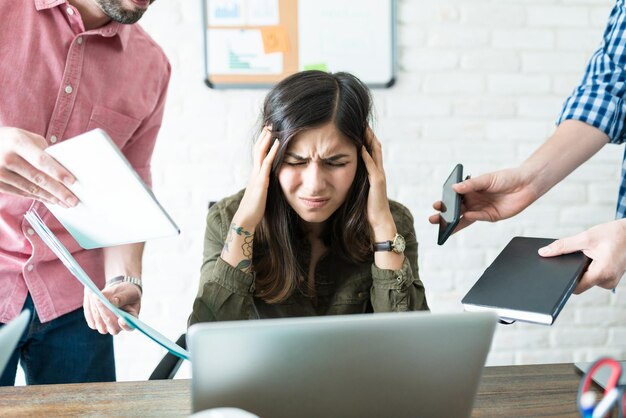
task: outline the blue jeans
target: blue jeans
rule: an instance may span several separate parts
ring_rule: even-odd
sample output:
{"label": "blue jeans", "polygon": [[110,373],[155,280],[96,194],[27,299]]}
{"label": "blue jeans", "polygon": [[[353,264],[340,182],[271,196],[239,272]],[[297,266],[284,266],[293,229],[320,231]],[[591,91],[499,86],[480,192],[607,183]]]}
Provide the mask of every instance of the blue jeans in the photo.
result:
{"label": "blue jeans", "polygon": [[23,309],[28,309],[32,312],[30,323],[20,340],[4,372],[0,377],[0,386],[14,386],[18,360],[24,370],[27,384],[45,384],[116,381],[113,345],[113,337],[109,334],[103,335],[89,328],[84,317],[82,308],[45,323],[40,322],[29,293]]}

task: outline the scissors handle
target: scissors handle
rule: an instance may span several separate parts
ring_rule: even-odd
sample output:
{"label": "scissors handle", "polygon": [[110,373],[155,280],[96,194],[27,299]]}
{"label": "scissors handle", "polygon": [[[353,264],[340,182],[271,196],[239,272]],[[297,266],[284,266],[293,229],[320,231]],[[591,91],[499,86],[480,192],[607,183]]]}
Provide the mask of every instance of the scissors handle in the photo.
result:
{"label": "scissors handle", "polygon": [[614,359],[605,357],[596,361],[585,374],[581,387],[581,393],[588,392],[593,377],[598,370],[603,367],[608,366],[611,371],[609,378],[605,387],[604,396],[606,396],[610,391],[618,386],[622,371],[620,363]]}

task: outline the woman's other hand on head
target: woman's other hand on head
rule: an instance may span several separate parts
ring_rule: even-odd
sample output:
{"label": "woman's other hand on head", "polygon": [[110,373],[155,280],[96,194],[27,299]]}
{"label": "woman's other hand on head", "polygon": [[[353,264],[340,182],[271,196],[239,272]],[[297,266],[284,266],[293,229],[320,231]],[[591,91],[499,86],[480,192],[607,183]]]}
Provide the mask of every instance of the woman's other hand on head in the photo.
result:
{"label": "woman's other hand on head", "polygon": [[367,170],[370,186],[367,205],[367,217],[375,236],[380,235],[384,236],[391,235],[391,238],[396,234],[396,228],[389,206],[386,188],[386,178],[384,170],[382,152],[382,145],[369,126],[366,131],[366,142],[371,150],[371,154],[366,147],[362,145],[361,154]]}
{"label": "woman's other hand on head", "polygon": [[277,138],[273,138],[271,128],[265,125],[254,147],[253,154],[253,165],[245,193],[238,210],[233,219],[233,223],[253,231],[263,218],[266,205],[270,174],[275,157],[279,148],[279,142]]}

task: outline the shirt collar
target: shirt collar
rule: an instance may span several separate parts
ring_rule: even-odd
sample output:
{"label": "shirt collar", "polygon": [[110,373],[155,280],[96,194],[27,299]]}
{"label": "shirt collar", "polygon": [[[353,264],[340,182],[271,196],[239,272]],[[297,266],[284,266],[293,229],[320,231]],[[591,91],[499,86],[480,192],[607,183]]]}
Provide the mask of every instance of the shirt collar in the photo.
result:
{"label": "shirt collar", "polygon": [[110,21],[110,22],[103,26],[99,28],[95,29],[89,32],[101,34],[104,37],[112,37],[116,35],[119,37],[121,44],[123,49],[125,49],[128,42],[131,30],[132,25],[128,24],[123,24],[114,21]]}
{"label": "shirt collar", "polygon": [[[131,30],[131,25],[118,23],[120,22],[111,21],[105,25],[92,31],[93,33],[97,33],[105,37],[111,37],[118,35],[123,49],[125,49],[129,39]],[[52,8],[67,3],[67,0],[34,0],[35,6],[38,11]]]}
{"label": "shirt collar", "polygon": [[66,3],[66,0],[34,0],[36,9],[38,11],[55,7],[64,3]]}

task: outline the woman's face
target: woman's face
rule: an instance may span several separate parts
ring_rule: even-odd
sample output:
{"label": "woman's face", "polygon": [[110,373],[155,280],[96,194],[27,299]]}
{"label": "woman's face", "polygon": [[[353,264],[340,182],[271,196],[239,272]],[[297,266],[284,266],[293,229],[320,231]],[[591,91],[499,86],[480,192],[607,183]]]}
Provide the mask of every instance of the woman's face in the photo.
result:
{"label": "woman's face", "polygon": [[298,134],[291,140],[278,173],[278,179],[283,193],[287,201],[302,220],[308,223],[317,224],[325,222],[345,201],[356,174],[357,168],[357,149],[351,141],[338,131],[332,121],[320,127],[308,129]]}

